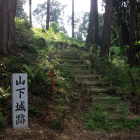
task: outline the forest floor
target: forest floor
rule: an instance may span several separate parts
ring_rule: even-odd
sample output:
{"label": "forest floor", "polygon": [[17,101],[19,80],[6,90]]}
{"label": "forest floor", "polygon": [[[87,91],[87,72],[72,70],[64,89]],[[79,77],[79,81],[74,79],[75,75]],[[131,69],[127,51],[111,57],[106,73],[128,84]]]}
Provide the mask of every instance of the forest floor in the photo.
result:
{"label": "forest floor", "polygon": [[[0,133],[0,140],[140,140],[140,127],[135,130],[131,130],[111,131],[89,131],[85,129],[82,121],[81,120],[81,114],[88,110],[90,106],[90,103],[86,101],[86,96],[79,96],[79,101],[77,102],[77,106],[74,110],[72,114],[69,118],[64,120],[64,129],[62,130],[55,130],[48,127],[47,123],[43,122],[43,120],[35,116],[36,115],[29,116],[29,126],[27,129],[17,130],[13,130],[11,125],[9,122],[9,124],[4,131]],[[81,95],[81,92],[84,92],[78,86],[74,85],[73,89],[71,89],[79,95]],[[29,98],[33,100],[33,95],[30,95]],[[41,99],[45,105],[45,99],[44,101]]]}

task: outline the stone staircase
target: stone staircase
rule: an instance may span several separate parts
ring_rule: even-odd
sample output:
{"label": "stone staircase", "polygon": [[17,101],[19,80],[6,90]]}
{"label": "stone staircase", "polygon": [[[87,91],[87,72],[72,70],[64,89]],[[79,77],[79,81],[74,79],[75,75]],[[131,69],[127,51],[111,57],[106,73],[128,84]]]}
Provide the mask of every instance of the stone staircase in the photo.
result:
{"label": "stone staircase", "polygon": [[103,109],[103,112],[109,116],[108,119],[111,120],[115,120],[125,116],[126,119],[133,119],[139,117],[133,114],[129,111],[129,107],[127,103],[123,101],[121,97],[114,96],[114,97],[108,94],[109,88],[109,82],[104,81],[102,80],[102,76],[93,70],[91,70],[89,66],[86,64],[84,59],[81,59],[80,55],[75,51],[76,52],[68,51],[64,51],[59,53],[59,58],[60,58],[62,62],[67,63],[71,66],[68,68],[73,77],[73,78],[78,84],[85,91],[84,94],[85,94],[92,100],[92,104],[96,106],[99,105],[101,105]]}

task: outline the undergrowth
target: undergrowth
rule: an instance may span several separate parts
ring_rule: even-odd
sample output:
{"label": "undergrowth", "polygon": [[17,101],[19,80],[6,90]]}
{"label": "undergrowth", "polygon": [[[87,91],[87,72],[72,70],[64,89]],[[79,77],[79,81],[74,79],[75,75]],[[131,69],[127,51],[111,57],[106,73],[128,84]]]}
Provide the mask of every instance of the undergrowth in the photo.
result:
{"label": "undergrowth", "polygon": [[[28,81],[29,95],[34,97],[29,103],[29,115],[38,117],[40,120],[40,118],[47,123],[48,122],[52,128],[57,129],[62,129],[64,124],[63,121],[64,117],[69,116],[71,109],[71,102],[75,99],[69,90],[70,84],[69,80],[68,80],[71,76],[67,70],[63,69],[63,67],[68,67],[68,65],[61,62],[57,56],[56,52],[58,51],[56,47],[56,42],[63,42],[67,45],[75,43],[80,46],[84,42],[72,39],[63,33],[58,31],[56,28],[58,26],[50,26],[49,30],[47,31],[41,28],[31,28],[26,20],[16,18],[15,22],[16,24],[16,47],[18,51],[15,55],[0,55],[0,87],[4,93],[0,94],[0,105],[2,109],[0,112],[0,131],[4,125],[7,120],[2,118],[7,118],[3,110],[10,113],[8,104],[10,104],[11,100],[8,96],[12,94],[10,93],[11,77],[11,73],[28,73]],[[3,106],[3,102],[8,105]],[[54,83],[52,83],[52,79],[54,79]],[[50,77],[51,74],[54,77]],[[7,116],[11,114],[6,114]],[[42,107],[42,109],[39,108]]]}
{"label": "undergrowth", "polygon": [[4,121],[4,119],[2,115],[1,108],[0,109],[0,131],[2,131],[3,130],[5,126]]}
{"label": "undergrowth", "polygon": [[[90,67],[96,69],[97,72],[103,75],[103,77],[102,81],[106,81],[110,82],[110,85],[112,85],[108,91],[108,94],[115,96],[117,95],[121,96],[128,101],[131,102],[131,109],[134,113],[138,114],[139,113],[140,105],[139,106],[140,98],[140,69],[138,66],[134,66],[132,69],[127,63],[127,61],[126,57],[122,56],[115,56],[107,58],[99,58],[99,57],[95,55],[87,54],[88,58],[91,59],[92,62]],[[113,88],[113,87],[117,87],[118,88]]]}
{"label": "undergrowth", "polygon": [[125,130],[131,129],[133,130],[137,128],[140,124],[140,119],[134,119],[128,120],[122,117],[118,118],[120,119],[115,120],[111,120],[110,122],[109,118],[108,120],[109,116],[103,113],[103,109],[101,105],[96,105],[98,106],[94,106],[86,115],[85,114],[83,118],[86,129],[91,130],[108,130],[106,131],[113,130],[122,130],[127,129]]}

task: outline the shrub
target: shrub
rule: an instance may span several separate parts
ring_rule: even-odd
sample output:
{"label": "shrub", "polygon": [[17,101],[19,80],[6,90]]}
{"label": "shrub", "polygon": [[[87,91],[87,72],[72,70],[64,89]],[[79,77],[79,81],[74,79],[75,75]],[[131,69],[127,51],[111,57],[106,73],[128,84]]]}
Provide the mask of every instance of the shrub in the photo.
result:
{"label": "shrub", "polygon": [[2,115],[1,108],[0,109],[0,131],[2,131],[3,130],[5,126],[4,121],[4,119]]}
{"label": "shrub", "polygon": [[16,18],[15,20],[16,26],[16,32],[15,36],[16,40],[16,46],[21,49],[28,49],[32,47],[33,49],[34,45],[34,41],[33,34],[34,34],[30,28],[30,26],[28,22],[29,21],[27,21],[23,19]]}
{"label": "shrub", "polygon": [[43,71],[37,64],[35,64],[31,66],[24,65],[24,67],[26,70],[28,74],[29,89],[36,95],[45,96],[49,97],[48,101],[51,98],[48,92],[50,88],[51,83],[50,82],[48,77],[47,79],[47,72]]}
{"label": "shrub", "polygon": [[[128,64],[126,64],[126,58],[124,57],[122,57],[118,56],[120,57],[116,57],[111,61],[111,63],[109,59],[103,60],[105,59],[100,59],[96,57],[95,58],[94,62],[93,60],[93,65],[100,74],[101,72],[104,76],[104,80],[110,81],[114,85],[118,87],[119,87],[119,94],[125,98],[125,99],[130,100],[132,109],[135,113],[139,113],[138,112],[140,105],[139,106],[140,98],[140,78],[140,68],[135,66],[134,68],[130,68]],[[112,94],[116,95],[114,88],[113,89],[108,90],[109,95],[110,94]]]}
{"label": "shrub", "polygon": [[89,111],[85,116],[84,114],[84,119],[85,127],[89,130],[114,130],[131,129],[136,129],[140,124],[140,119],[135,119],[129,120],[122,118],[120,118],[116,120],[110,121],[108,120],[108,116],[105,115],[102,110],[102,106],[98,105],[98,106],[93,107],[91,111]]}
{"label": "shrub", "polygon": [[56,33],[60,31],[60,28],[56,22],[52,22],[50,26],[54,31]]}

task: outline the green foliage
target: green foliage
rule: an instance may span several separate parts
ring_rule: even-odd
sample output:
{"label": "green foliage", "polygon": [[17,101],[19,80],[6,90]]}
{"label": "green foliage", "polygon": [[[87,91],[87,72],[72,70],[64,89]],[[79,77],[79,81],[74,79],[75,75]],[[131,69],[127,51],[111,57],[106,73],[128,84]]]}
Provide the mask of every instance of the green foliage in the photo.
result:
{"label": "green foliage", "polygon": [[53,129],[60,130],[62,127],[58,119],[57,118],[53,118],[55,119],[51,122],[51,125]]}
{"label": "green foliage", "polygon": [[121,112],[120,112],[122,116],[123,117],[127,116],[129,114],[128,111],[127,103],[126,102],[122,102],[120,106],[121,111],[120,109]]}
{"label": "green foliage", "polygon": [[[88,26],[89,22],[89,12],[83,12],[79,13],[75,13],[74,24],[75,22],[75,37],[80,40],[85,40],[85,39],[87,35]],[[71,17],[69,17],[68,22],[71,23]]]}
{"label": "green foliage", "polygon": [[46,121],[50,126],[50,127],[54,129],[59,130],[63,129],[64,125],[63,121],[65,121],[63,119],[65,115],[64,108],[63,110],[62,105],[58,104],[57,106],[51,105],[50,106],[51,111],[49,111],[50,118],[49,116],[48,119]]}
{"label": "green foliage", "polygon": [[108,100],[108,105],[114,106],[117,105],[118,101],[118,99],[114,97],[110,97],[109,102]]}
{"label": "green foliage", "polygon": [[1,108],[0,109],[0,131],[2,131],[3,130],[5,126],[4,121],[4,119],[2,115]]}
{"label": "green foliage", "polygon": [[111,107],[109,111],[111,113],[115,113],[116,109],[119,107],[120,117],[124,117],[128,115],[128,111],[129,109],[127,107],[126,102],[123,102],[119,103],[118,99],[114,97],[110,97],[109,101],[106,103],[108,107],[109,105]]}
{"label": "green foliage", "polygon": [[120,48],[116,46],[114,46],[110,48],[110,54],[111,56],[114,55],[116,56],[120,54]]}
{"label": "green foliage", "polygon": [[[69,63],[61,62],[63,63],[59,62],[61,63],[57,63],[55,67],[55,68],[59,70],[59,75],[61,76],[61,80],[64,80],[66,78],[70,78],[71,76],[71,75],[68,69],[69,69],[70,65]],[[58,78],[58,80],[59,80],[59,79]]]}
{"label": "green foliage", "polygon": [[46,40],[47,46],[52,44],[50,44],[52,40],[53,42],[55,42],[53,41],[58,40],[64,39],[62,38],[60,33],[55,33],[53,29],[54,28],[49,28],[49,30],[48,31],[44,30],[41,29],[43,28],[35,28],[33,29],[32,29],[34,33],[34,38],[35,36],[36,41],[38,44],[38,46],[42,46],[41,45],[38,39],[42,38]]}
{"label": "green foliage", "polygon": [[89,111],[85,116],[84,114],[84,119],[85,127],[89,130],[116,130],[131,129],[136,129],[140,124],[140,119],[126,120],[128,119],[121,118],[117,120],[111,121],[110,121],[106,118],[109,118],[104,114],[102,110],[102,106],[98,106],[100,105],[93,107],[91,111]]}
{"label": "green foliage", "polygon": [[28,109],[29,113],[29,114],[38,116],[39,115],[36,108],[33,106],[29,105]]}
{"label": "green foliage", "polygon": [[29,113],[35,114],[36,116],[36,108],[34,107],[29,106],[29,110],[28,108]]}
{"label": "green foliage", "polygon": [[[51,0],[50,5],[51,9],[50,10],[50,23],[53,22],[59,23],[59,24],[63,23],[63,17],[62,17],[64,12],[64,8],[66,7],[65,5],[61,5],[61,3],[60,3],[56,0]],[[38,23],[43,26],[47,24],[43,21],[46,21],[47,5],[47,1],[46,1],[42,4],[38,4],[37,8],[35,9],[33,13]]]}
{"label": "green foliage", "polygon": [[11,75],[12,73],[16,73],[23,72],[23,64],[31,64],[34,60],[37,57],[32,55],[34,54],[23,53],[21,54],[22,53],[18,53],[12,56],[8,55],[9,56],[2,56],[0,60],[1,64],[0,69],[0,79],[1,77],[0,83],[0,87],[3,87],[3,89],[7,89],[9,87],[10,83]]}
{"label": "green foliage", "polygon": [[24,10],[23,6],[26,2],[26,0],[17,0],[16,13],[16,17],[17,17],[21,19],[26,19],[26,21],[28,17]]}
{"label": "green foliage", "polygon": [[24,67],[26,70],[28,74],[29,89],[32,90],[30,91],[36,95],[44,96],[49,97],[50,95],[48,93],[49,89],[51,84],[48,77],[47,78],[47,73],[40,68],[42,67],[39,67],[39,66],[35,64],[35,65],[30,66],[24,65]]}
{"label": "green foliage", "polygon": [[1,98],[3,98],[7,95],[10,95],[8,94],[9,92],[9,88],[11,84],[11,74],[14,73],[20,73],[25,72],[25,69],[23,67],[24,64],[29,65],[33,64],[34,62],[35,64],[35,59],[37,58],[36,54],[26,53],[17,53],[16,55],[10,56],[2,56],[5,58],[1,59],[0,74],[0,87],[2,87],[1,90]]}
{"label": "green foliage", "polygon": [[108,128],[107,124],[108,126],[108,121],[106,120],[106,116],[103,114],[102,107],[101,105],[98,105],[94,107],[93,106],[92,110],[87,113],[84,117],[85,127],[90,130],[101,129],[108,129]]}
{"label": "green foliage", "polygon": [[60,29],[57,23],[56,22],[52,22],[50,25],[50,26],[54,31],[56,33],[60,31]]}
{"label": "green foliage", "polygon": [[109,95],[113,96],[114,95],[115,97],[117,90],[114,88],[109,88],[107,92]]}
{"label": "green foliage", "polygon": [[[79,40],[86,40],[88,27],[89,23],[89,12],[82,12],[78,13],[75,13],[74,24],[75,22],[75,38]],[[103,22],[104,24],[103,18],[103,14],[99,14],[99,39],[98,37],[99,42],[99,46],[101,46],[102,35],[103,31]],[[72,24],[71,23],[71,16],[69,16],[68,19],[68,23]]]}
{"label": "green foliage", "polygon": [[56,22],[52,22],[48,31],[45,30],[41,28],[36,28],[30,29],[30,25],[29,25],[28,21],[22,19],[16,18],[16,45],[19,49],[23,49],[28,51],[29,52],[35,52],[39,49],[41,49],[45,48],[49,46],[50,47],[52,41],[54,42],[55,40],[59,41],[63,40],[64,41],[69,38],[68,37],[62,33],[59,33],[60,29],[60,28]]}
{"label": "green foliage", "polygon": [[34,42],[33,33],[31,29],[30,30],[30,26],[27,20],[17,18],[15,19],[16,25],[16,32],[15,37],[16,39],[16,43],[15,43],[18,48],[21,49],[28,49],[28,51],[33,52],[35,51]]}
{"label": "green foliage", "polygon": [[9,95],[10,97],[10,93],[8,93],[10,87],[8,87],[5,91],[4,89],[0,87],[0,101],[8,97]]}
{"label": "green foliage", "polygon": [[106,72],[106,73],[108,76],[109,80],[113,82],[113,84],[118,85],[122,85],[120,86],[126,87],[130,84],[130,80],[128,75],[127,72],[127,67],[120,67],[120,68],[113,65],[112,64],[111,69],[107,69]]}
{"label": "green foliage", "polygon": [[10,75],[9,74],[6,70],[4,59],[2,63],[1,61],[0,68],[0,80],[1,78],[0,83],[0,87],[2,87],[4,89],[8,87],[10,82],[9,79]]}
{"label": "green foliage", "polygon": [[[132,68],[128,67],[130,66],[126,64],[124,64],[122,60],[118,60],[116,64],[115,63],[110,65],[109,68],[108,67],[105,71],[105,73],[109,79],[109,80],[113,82],[113,84],[114,84],[122,88],[123,90],[123,91],[127,92],[129,89],[129,91],[133,90],[137,90],[138,93],[140,89],[138,85],[140,84],[139,72],[140,70],[138,67]],[[132,78],[131,80],[130,73],[132,77]],[[133,79],[134,83],[132,81]]]}
{"label": "green foliage", "polygon": [[[84,41],[76,38],[70,38],[70,36],[67,40],[68,43],[70,44],[74,44],[80,46],[84,46],[85,45]],[[72,49],[73,49],[73,48],[72,47]]]}
{"label": "green foliage", "polygon": [[[133,103],[135,104],[132,110],[136,113],[137,113],[139,107],[140,97],[140,68],[138,67],[136,67],[130,68],[128,64],[126,64],[127,60],[126,57],[120,56],[114,56],[114,58],[103,60],[105,59],[100,59],[96,57],[94,58],[93,65],[96,70],[104,75],[104,81],[109,81],[114,85],[118,87],[119,87],[118,92],[117,90],[113,89],[110,89],[109,88],[108,93],[112,95],[112,94],[116,95],[116,92],[117,91],[117,95],[118,94],[128,100],[133,104]],[[137,108],[136,110],[134,109]]]}

